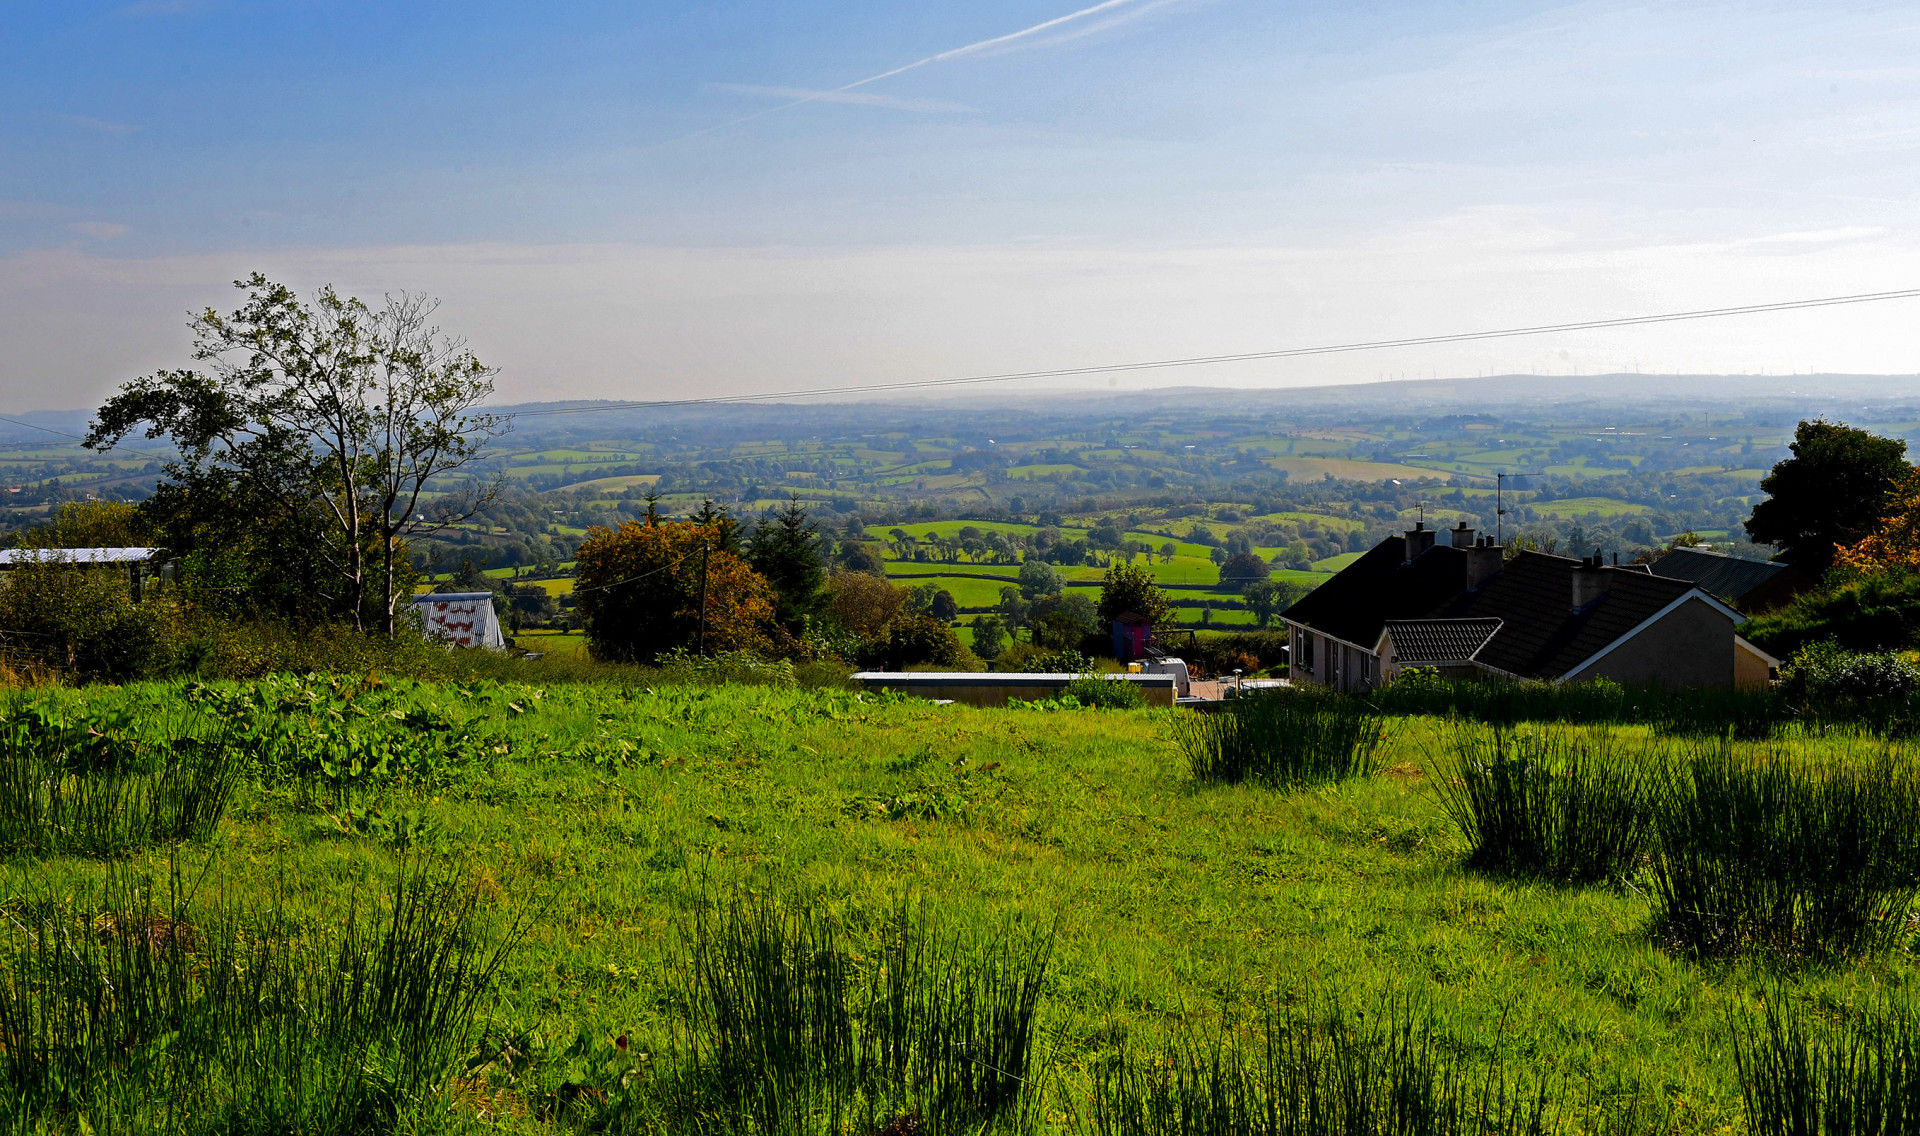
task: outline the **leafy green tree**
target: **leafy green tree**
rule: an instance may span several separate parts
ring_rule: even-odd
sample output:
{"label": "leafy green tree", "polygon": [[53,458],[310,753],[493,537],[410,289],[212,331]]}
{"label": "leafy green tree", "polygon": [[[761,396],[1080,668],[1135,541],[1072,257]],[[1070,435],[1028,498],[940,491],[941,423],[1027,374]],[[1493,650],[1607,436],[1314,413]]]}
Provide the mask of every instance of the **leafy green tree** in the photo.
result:
{"label": "leafy green tree", "polygon": [[149,521],[135,505],[117,502],[97,501],[63,503],[48,524],[25,530],[17,534],[16,547],[45,549],[62,548],[145,547],[155,538]]}
{"label": "leafy green tree", "polygon": [[225,316],[210,308],[192,319],[193,357],[207,369],[160,371],[127,384],[99,410],[84,442],[89,448],[108,449],[136,430],[172,441],[183,456],[164,470],[162,506],[177,519],[240,506],[256,510],[239,516],[295,536],[276,550],[312,563],[291,571],[325,584],[337,610],[359,625],[394,632],[409,562],[403,539],[466,520],[492,497],[494,485],[452,480],[507,423],[476,408],[493,393],[493,370],[430,322],[437,302],[411,293],[389,296],[378,310],[326,287],[309,303],[258,273],[235,284],[247,294],[242,307]]}
{"label": "leafy green tree", "polygon": [[753,531],[746,544],[746,560],[773,585],[777,596],[777,619],[791,632],[797,633],[808,617],[819,612],[825,577],[819,529],[795,494],[791,495],[785,507],[776,512],[770,508]]}
{"label": "leafy green tree", "polygon": [[1280,587],[1271,579],[1261,579],[1248,584],[1243,591],[1248,607],[1256,617],[1257,625],[1263,629],[1267,628],[1276,612],[1280,597]]}
{"label": "leafy green tree", "polygon": [[996,658],[1004,651],[1007,638],[1007,630],[1000,617],[993,614],[985,614],[977,617],[972,625],[973,652],[984,660],[991,661]]}
{"label": "leafy green tree", "polygon": [[1052,566],[1042,561],[1030,559],[1022,564],[1018,576],[1018,585],[1021,596],[1030,603],[1044,596],[1059,594],[1063,588],[1062,576]]}
{"label": "leafy green tree", "polygon": [[1099,624],[1110,624],[1121,615],[1131,613],[1140,616],[1156,628],[1170,625],[1173,621],[1173,608],[1168,598],[1146,567],[1121,562],[1109,565],[1104,576],[1101,595],[1096,614]]}
{"label": "leafy green tree", "polygon": [[1271,574],[1270,565],[1254,552],[1248,550],[1231,553],[1220,566],[1219,582],[1222,589],[1230,591],[1244,591],[1249,585],[1265,581]]}
{"label": "leafy green tree", "polygon": [[1769,496],[1755,506],[1745,528],[1750,540],[1777,545],[1783,560],[1803,570],[1819,574],[1833,563],[1836,545],[1853,545],[1876,530],[1892,488],[1910,474],[1905,442],[1826,420],[1801,421],[1790,448],[1792,456],[1779,462],[1759,486]]}
{"label": "leafy green tree", "polygon": [[1034,643],[1044,647],[1078,649],[1083,639],[1097,630],[1099,622],[1094,605],[1086,596],[1078,594],[1055,594],[1036,600],[1028,619]]}

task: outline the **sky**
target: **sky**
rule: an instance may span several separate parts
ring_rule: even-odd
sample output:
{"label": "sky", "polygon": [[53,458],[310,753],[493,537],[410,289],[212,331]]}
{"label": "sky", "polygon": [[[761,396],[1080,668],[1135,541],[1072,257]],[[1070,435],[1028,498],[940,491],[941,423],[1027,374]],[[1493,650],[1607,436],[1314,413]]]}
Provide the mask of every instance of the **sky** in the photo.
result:
{"label": "sky", "polygon": [[[1920,287],[1920,4],[1231,0],[1042,0],[635,3],[350,3],[237,0],[0,3],[0,412],[91,407],[137,374],[189,364],[188,313],[238,303],[231,281],[257,269],[306,293],[326,283],[365,297],[409,289],[441,298],[440,322],[497,367],[501,400],[699,397],[1258,351]],[[1497,374],[1920,372],[1920,299],[1815,311],[1077,380],[1079,389],[1199,384],[1277,386]]]}

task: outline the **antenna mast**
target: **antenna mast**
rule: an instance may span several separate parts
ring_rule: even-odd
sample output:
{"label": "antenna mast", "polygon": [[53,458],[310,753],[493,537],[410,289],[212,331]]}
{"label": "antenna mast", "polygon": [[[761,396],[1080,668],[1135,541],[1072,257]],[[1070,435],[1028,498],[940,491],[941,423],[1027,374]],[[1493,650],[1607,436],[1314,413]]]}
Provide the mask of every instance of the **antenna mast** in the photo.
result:
{"label": "antenna mast", "polygon": [[1503,531],[1503,523],[1505,512],[1503,501],[1503,494],[1505,471],[1499,471],[1496,475],[1496,543],[1504,546]]}

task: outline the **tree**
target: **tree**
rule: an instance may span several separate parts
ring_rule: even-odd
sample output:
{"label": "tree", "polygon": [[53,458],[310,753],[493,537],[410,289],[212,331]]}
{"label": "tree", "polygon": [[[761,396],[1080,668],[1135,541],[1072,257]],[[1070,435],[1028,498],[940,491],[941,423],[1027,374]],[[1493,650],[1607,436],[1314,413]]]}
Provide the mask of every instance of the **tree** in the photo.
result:
{"label": "tree", "polygon": [[48,524],[19,532],[16,539],[16,547],[41,549],[119,547],[147,547],[154,536],[147,519],[136,506],[117,502],[96,501],[92,502],[70,502],[62,505]]}
{"label": "tree", "polygon": [[240,308],[225,317],[210,308],[192,319],[193,357],[208,369],[163,371],[135,380],[101,407],[84,443],[105,450],[144,425],[146,438],[169,437],[183,457],[167,465],[162,489],[170,487],[176,516],[205,512],[183,497],[198,493],[228,507],[237,502],[274,510],[267,523],[322,536],[292,550],[313,559],[342,611],[360,628],[372,624],[392,634],[409,562],[403,538],[466,520],[492,496],[493,485],[453,485],[449,478],[478,457],[484,442],[506,431],[505,421],[475,409],[493,392],[493,370],[430,322],[438,302],[416,294],[389,295],[378,310],[324,286],[310,305],[258,273],[235,283],[248,297]]}
{"label": "tree", "polygon": [[827,581],[825,606],[827,616],[864,641],[883,640],[890,621],[905,607],[905,591],[881,577],[859,573],[842,573],[831,575]]}
{"label": "tree", "polygon": [[1857,544],[1877,528],[1891,490],[1912,471],[1905,457],[1906,443],[1836,423],[1819,420],[1800,422],[1790,448],[1793,455],[1777,464],[1759,486],[1769,497],[1756,505],[1744,528],[1751,540],[1780,547],[1779,559],[1817,575],[1833,563],[1836,546]]}
{"label": "tree", "polygon": [[999,616],[989,613],[977,617],[972,625],[973,652],[984,660],[991,661],[999,656],[1004,650],[1008,631]]}
{"label": "tree", "polygon": [[817,613],[826,576],[822,563],[819,530],[795,495],[791,495],[785,507],[776,513],[770,507],[747,541],[746,560],[771,583],[777,595],[777,619],[791,632],[798,632],[807,616]]}
{"label": "tree", "polygon": [[706,652],[791,649],[791,641],[775,620],[776,599],[772,586],[740,556],[724,547],[726,533],[720,523],[667,522],[651,525],[628,521],[616,529],[594,528],[579,550],[575,605],[585,622],[589,651],[600,660],[647,663],[675,648],[692,649],[699,645],[703,626]]}
{"label": "tree", "polygon": [[1178,546],[1173,542],[1169,541],[1164,543],[1160,546],[1159,553],[1163,564],[1168,563],[1178,554]]}
{"label": "tree", "polygon": [[1123,614],[1136,614],[1157,628],[1170,625],[1173,620],[1173,607],[1146,567],[1123,563],[1109,565],[1104,576],[1097,616],[1100,623],[1109,624]]}
{"label": "tree", "polygon": [[1063,590],[1063,579],[1052,566],[1042,561],[1029,559],[1021,567],[1017,577],[1020,594],[1026,601],[1033,602],[1043,596],[1058,594]]}
{"label": "tree", "polygon": [[874,551],[873,545],[846,540],[840,543],[838,558],[840,566],[846,570],[876,576],[885,576],[884,560]]}
{"label": "tree", "polygon": [[1000,588],[998,610],[1009,629],[1017,629],[1025,625],[1030,607],[1017,587],[1008,586]]}
{"label": "tree", "polygon": [[1248,584],[1242,591],[1249,609],[1256,617],[1258,627],[1264,629],[1268,627],[1276,611],[1279,598],[1279,587],[1269,579],[1261,579]]}
{"label": "tree", "polygon": [[1057,594],[1043,597],[1034,604],[1028,620],[1033,642],[1042,647],[1079,649],[1082,639],[1098,630],[1098,619],[1094,605],[1086,596],[1077,594]]}
{"label": "tree", "polygon": [[1250,584],[1267,580],[1271,572],[1270,566],[1253,551],[1236,551],[1220,564],[1219,580],[1221,588],[1229,590],[1242,591]]}
{"label": "tree", "polygon": [[1920,569],[1920,469],[1909,474],[1889,496],[1886,506],[1888,513],[1872,533],[1856,543],[1836,549],[1836,564],[1857,576]]}

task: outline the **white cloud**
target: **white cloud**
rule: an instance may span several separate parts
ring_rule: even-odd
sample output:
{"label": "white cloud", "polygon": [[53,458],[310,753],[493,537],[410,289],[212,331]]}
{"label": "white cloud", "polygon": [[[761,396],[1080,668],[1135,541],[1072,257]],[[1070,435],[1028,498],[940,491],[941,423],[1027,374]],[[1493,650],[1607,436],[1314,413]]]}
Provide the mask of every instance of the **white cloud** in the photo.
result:
{"label": "white cloud", "polygon": [[865,91],[823,91],[800,88],[722,83],[708,84],[709,89],[726,93],[791,100],[859,105],[928,113],[978,113],[978,108],[955,102],[895,96]]}

